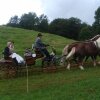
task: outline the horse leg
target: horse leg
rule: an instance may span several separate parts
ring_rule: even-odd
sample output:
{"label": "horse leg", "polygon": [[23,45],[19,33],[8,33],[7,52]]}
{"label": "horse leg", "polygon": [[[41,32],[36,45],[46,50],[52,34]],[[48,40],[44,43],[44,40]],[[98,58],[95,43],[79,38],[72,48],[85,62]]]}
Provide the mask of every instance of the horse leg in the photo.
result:
{"label": "horse leg", "polygon": [[86,56],[85,61],[86,62],[88,60],[89,56]]}
{"label": "horse leg", "polygon": [[74,46],[66,57],[66,60],[73,56],[75,53],[75,48]]}
{"label": "horse leg", "polygon": [[91,58],[93,61],[94,68],[96,65],[96,56],[91,56]]}
{"label": "horse leg", "polygon": [[81,63],[80,62],[79,67],[81,70],[84,70],[83,64]]}
{"label": "horse leg", "polygon": [[70,70],[70,65],[71,67],[70,62],[70,57],[72,57],[75,53],[75,47],[73,47],[69,53],[66,58],[67,62],[68,62],[67,69]]}
{"label": "horse leg", "polygon": [[83,69],[84,71],[83,62],[84,57],[80,58],[79,59],[79,67],[82,71]]}
{"label": "horse leg", "polygon": [[[98,61],[99,66],[100,65],[100,61]],[[100,57],[100,52],[98,56]]]}
{"label": "horse leg", "polygon": [[70,59],[76,63],[79,62],[77,60],[77,56],[75,55],[73,55],[73,57],[74,58]]}
{"label": "horse leg", "polygon": [[71,66],[69,59],[68,62],[67,60],[68,64],[66,68],[66,69],[70,70],[70,66]]}

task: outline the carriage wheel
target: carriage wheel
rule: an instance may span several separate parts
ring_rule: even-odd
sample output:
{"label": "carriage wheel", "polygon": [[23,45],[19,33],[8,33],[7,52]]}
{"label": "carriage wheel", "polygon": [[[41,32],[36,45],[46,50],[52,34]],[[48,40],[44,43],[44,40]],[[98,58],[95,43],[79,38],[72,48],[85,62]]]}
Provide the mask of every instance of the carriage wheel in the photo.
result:
{"label": "carriage wheel", "polygon": [[5,76],[6,78],[15,77],[16,75],[17,69],[16,65],[12,62],[8,63],[6,61],[4,68],[5,66]]}

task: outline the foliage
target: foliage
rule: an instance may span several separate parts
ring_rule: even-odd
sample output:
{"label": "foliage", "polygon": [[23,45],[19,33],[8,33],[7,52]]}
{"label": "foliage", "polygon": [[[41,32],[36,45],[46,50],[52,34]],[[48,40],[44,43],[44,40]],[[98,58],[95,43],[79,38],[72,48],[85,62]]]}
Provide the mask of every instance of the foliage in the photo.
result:
{"label": "foliage", "polygon": [[44,32],[48,32],[48,19],[46,15],[42,14],[43,15],[40,15],[39,19],[38,17],[39,22],[37,26],[38,30],[39,31]]}
{"label": "foliage", "polygon": [[[74,100],[99,100],[100,98],[100,70],[99,66],[98,66],[94,68],[92,64],[88,64],[90,65],[86,65],[86,67],[84,71],[79,70],[79,68],[75,67],[70,70],[72,71],[70,71],[63,69],[66,71],[58,71],[55,73],[49,73],[49,74],[41,72],[32,72],[33,76],[29,76],[29,91],[27,94],[26,90],[26,73],[24,73],[25,76],[23,77],[19,77],[7,79],[2,79],[1,74],[2,74],[0,70],[0,100],[63,100]],[[31,45],[34,41],[38,33],[38,32],[32,30],[28,30],[17,28],[8,27],[0,26],[0,42],[1,40],[0,47],[0,53],[6,45],[6,42],[10,39],[14,40],[16,52],[22,55],[23,55],[24,51],[26,47],[31,47]],[[63,37],[51,34],[45,33],[43,35],[44,42],[49,43],[50,45],[55,47],[57,51],[58,52],[56,53],[61,55],[62,50],[64,47],[66,45],[73,42],[73,40],[67,39]],[[31,66],[34,67],[36,66]]]}
{"label": "foliage", "polygon": [[68,37],[74,39],[78,39],[78,35],[80,31],[81,27],[81,20],[77,18],[72,17],[72,18],[67,19],[63,19],[62,17],[62,19],[60,18],[53,20],[50,24],[49,31],[52,33],[66,37]]}
{"label": "foliage", "polygon": [[19,17],[15,15],[15,16],[10,18],[9,23],[8,21],[7,26],[18,27],[26,29],[35,30],[37,30],[43,32],[47,32],[48,30],[48,20],[47,16],[43,14],[41,15],[39,16],[41,17],[37,17],[36,13],[29,12],[27,15],[26,13],[21,16],[21,18],[17,18]]}
{"label": "foliage", "polygon": [[26,13],[21,16],[21,18],[18,18],[18,16],[11,17],[7,25],[10,26],[16,27],[20,27],[26,29],[34,30],[42,32],[47,32],[58,35],[69,38],[76,40],[82,40],[87,39],[95,35],[100,34],[100,7],[98,7],[98,8],[95,12],[95,17],[94,15],[95,21],[92,26],[88,25],[87,23],[83,22],[79,19],[74,17],[68,18],[70,19],[64,18],[66,19],[62,18],[57,18],[52,21],[49,24],[49,20],[47,16],[43,14],[38,17],[35,13],[29,12],[27,15]]}
{"label": "foliage", "polygon": [[95,17],[94,15],[95,21],[93,24],[93,27],[95,34],[100,34],[100,7],[98,7],[98,8],[95,12]]}
{"label": "foliage", "polygon": [[91,26],[86,26],[88,27],[83,27],[80,32],[79,36],[79,40],[86,40],[91,38],[95,35],[92,33],[92,29]]}
{"label": "foliage", "polygon": [[16,14],[14,17],[11,17],[7,25],[10,26],[14,27],[18,27],[19,25],[19,20],[20,20]]}
{"label": "foliage", "polygon": [[36,13],[27,13],[29,14],[24,14],[21,16],[19,24],[21,28],[30,29],[34,29],[36,24],[37,24],[37,17]]}
{"label": "foliage", "polygon": [[[18,28],[7,27],[1,26],[0,29],[0,42],[1,40],[0,47],[0,52],[2,52],[4,48],[5,47],[8,40],[13,40],[15,44],[15,48],[16,52],[22,55],[23,56],[25,48],[31,48],[32,44],[34,43],[35,39],[36,38],[38,33],[37,31],[29,30],[22,29]],[[43,33],[43,41],[48,44],[52,46],[56,49],[57,49],[57,54],[61,54],[62,50],[64,47],[66,45],[71,42],[73,42],[73,40],[67,39],[63,37],[51,34],[45,33]],[[48,48],[51,52],[51,47],[49,47]]]}
{"label": "foliage", "polygon": [[48,32],[59,35],[73,39],[77,40],[78,38],[78,36],[82,27],[85,25],[81,24],[81,20],[77,18],[72,17],[68,19],[64,19],[62,18],[54,19],[51,23],[50,21],[50,25],[48,22],[48,18],[47,16],[43,14],[38,17],[37,17],[36,13],[29,12],[28,14],[24,14],[20,17],[22,18],[18,18],[18,16],[11,17],[11,18],[8,24],[7,24],[8,26],[19,27],[26,29],[35,30],[43,32]]}
{"label": "foliage", "polygon": [[70,37],[72,37],[74,39],[78,39],[78,36],[81,29],[81,20],[77,18],[71,17],[73,18],[69,18],[68,22],[68,26]]}
{"label": "foliage", "polygon": [[[50,33],[53,33],[59,35],[65,36],[67,31],[67,30],[66,27],[67,29],[66,25],[67,27],[67,19],[63,19],[60,18],[56,19],[55,19],[50,23],[49,28]],[[64,29],[65,29],[66,29],[65,31]]]}

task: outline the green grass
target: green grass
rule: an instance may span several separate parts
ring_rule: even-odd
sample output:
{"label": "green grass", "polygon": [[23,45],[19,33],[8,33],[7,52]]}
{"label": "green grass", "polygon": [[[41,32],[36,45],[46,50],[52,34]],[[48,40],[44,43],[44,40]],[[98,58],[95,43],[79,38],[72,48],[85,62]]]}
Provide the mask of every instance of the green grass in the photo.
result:
{"label": "green grass", "polygon": [[[14,41],[15,48],[15,52],[21,55],[22,56],[24,56],[25,49],[27,48],[31,48],[33,43],[34,43],[38,33],[40,33],[32,30],[21,29],[19,28],[14,28],[10,27],[0,26],[0,43],[1,41],[0,46],[0,52],[1,54],[0,54],[2,58],[2,55],[1,55],[3,51],[6,46],[7,42],[7,41],[12,40]],[[59,36],[47,33],[43,33],[43,38],[42,38],[44,43],[45,43],[50,45],[52,45],[47,48],[49,51],[50,53],[51,51],[51,46],[54,47],[56,49],[57,53],[57,55],[61,55],[62,50],[64,47],[65,46],[70,43],[74,41],[60,36]],[[40,65],[40,63],[37,63],[37,65]]]}
{"label": "green grass", "polygon": [[[15,48],[16,52],[17,52],[23,56],[23,55],[25,48],[31,48],[33,43],[34,43],[36,37],[38,33],[38,32],[35,31],[22,29],[18,28],[14,28],[1,26],[0,29],[0,43],[1,41],[0,46],[0,51],[1,53],[6,45],[7,41],[12,40],[15,42]],[[44,37],[43,35],[43,41],[48,44],[49,44],[54,47],[57,51],[58,54],[61,54],[61,52],[65,45],[67,45],[67,44],[72,42],[74,40],[66,39],[66,38],[54,35],[53,34],[43,33]],[[48,49],[51,50],[50,46]]]}
{"label": "green grass", "polygon": [[[94,68],[92,64],[88,64],[90,65],[86,65],[86,67],[84,71],[79,70],[79,68],[72,68],[69,72],[68,70],[58,71],[54,73],[51,73],[33,72],[33,75],[29,76],[29,91],[27,94],[26,87],[26,76],[14,78],[5,79],[3,78],[0,79],[0,100],[100,100],[100,70],[99,65],[95,67]],[[16,52],[22,55],[22,57],[25,49],[25,48],[30,47],[31,49],[31,45],[34,41],[38,33],[38,32],[30,30],[21,29],[1,26],[0,29],[0,51],[1,53],[6,45],[6,42],[9,40],[14,40],[15,44],[15,48]],[[65,45],[69,44],[70,43],[74,41],[63,37],[57,36],[52,34],[44,33],[44,37],[43,38],[44,42],[45,42],[51,45],[56,48],[58,56],[59,55],[61,55],[61,52]],[[50,46],[48,49],[50,50]]]}
{"label": "green grass", "polygon": [[17,78],[11,79],[4,79],[0,81],[0,100],[99,100],[100,98],[100,70],[99,66],[95,68],[93,67],[86,68],[85,71],[82,71],[76,68],[69,71],[67,70],[54,73],[48,73],[50,74],[44,73],[33,74],[33,76],[30,76],[29,79],[29,93],[26,92],[26,77]]}

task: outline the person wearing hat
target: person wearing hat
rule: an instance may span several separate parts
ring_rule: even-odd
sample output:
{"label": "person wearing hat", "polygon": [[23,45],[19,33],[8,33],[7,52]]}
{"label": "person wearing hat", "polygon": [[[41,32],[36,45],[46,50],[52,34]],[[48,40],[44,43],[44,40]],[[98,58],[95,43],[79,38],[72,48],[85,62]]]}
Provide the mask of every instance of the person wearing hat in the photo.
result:
{"label": "person wearing hat", "polygon": [[50,55],[47,49],[45,48],[50,45],[46,44],[44,44],[41,39],[42,39],[42,36],[44,36],[40,33],[38,33],[37,38],[36,38],[34,47],[39,50],[40,50],[41,53],[46,56],[46,58],[50,59]]}

